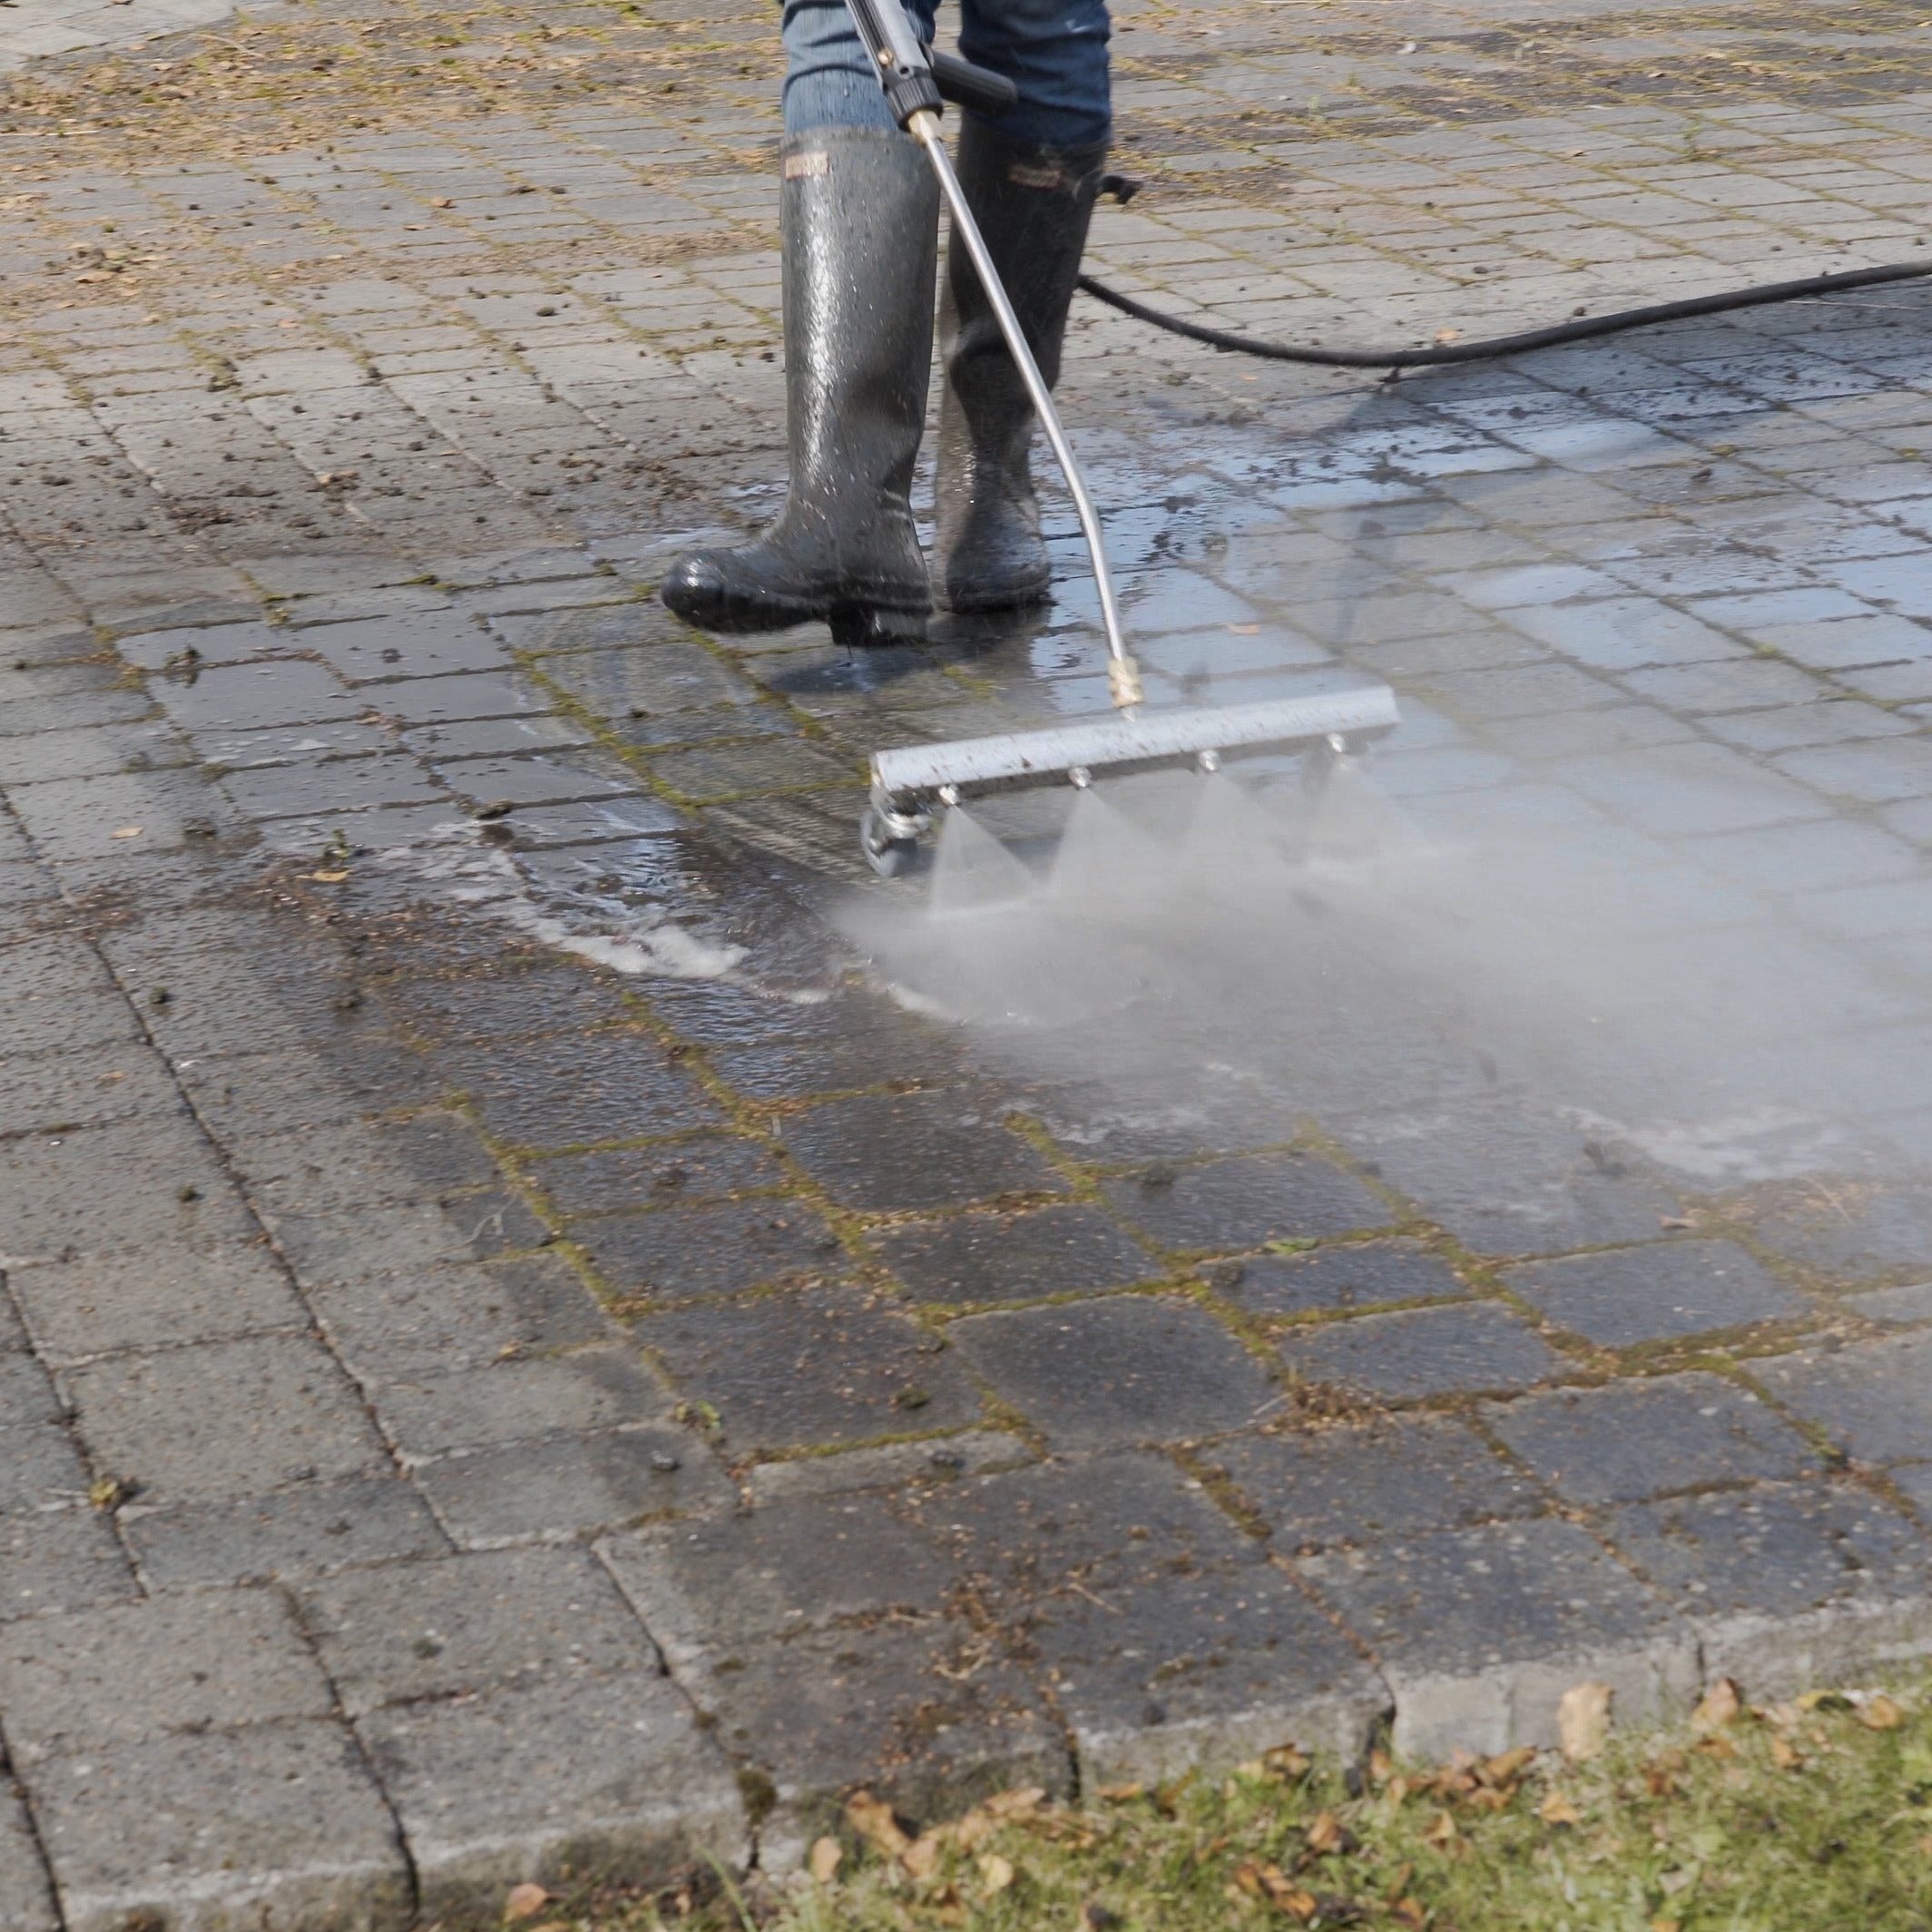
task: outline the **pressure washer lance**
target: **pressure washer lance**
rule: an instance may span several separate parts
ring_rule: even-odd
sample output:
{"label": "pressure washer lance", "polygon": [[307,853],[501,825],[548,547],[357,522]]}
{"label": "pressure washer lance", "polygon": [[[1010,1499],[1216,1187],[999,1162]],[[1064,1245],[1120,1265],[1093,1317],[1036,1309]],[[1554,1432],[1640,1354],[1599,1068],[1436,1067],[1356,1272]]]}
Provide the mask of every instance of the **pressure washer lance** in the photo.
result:
{"label": "pressure washer lance", "polygon": [[1304,752],[1307,776],[1318,784],[1339,759],[1393,729],[1398,720],[1393,695],[1383,684],[1216,708],[1143,712],[1141,673],[1126,646],[1097,513],[1052,399],[947,155],[939,122],[945,99],[995,117],[1015,106],[1018,93],[1006,78],[923,44],[897,0],[847,0],[858,34],[874,60],[889,110],[929,158],[957,238],[963,241],[1070,490],[1092,564],[1109,657],[1109,690],[1118,715],[1034,731],[880,751],[872,756],[870,797],[860,827],[860,845],[875,871],[890,878],[911,868],[935,806],[955,807],[966,797],[1063,780],[1084,788],[1093,778],[1189,765],[1212,772],[1229,757]]}

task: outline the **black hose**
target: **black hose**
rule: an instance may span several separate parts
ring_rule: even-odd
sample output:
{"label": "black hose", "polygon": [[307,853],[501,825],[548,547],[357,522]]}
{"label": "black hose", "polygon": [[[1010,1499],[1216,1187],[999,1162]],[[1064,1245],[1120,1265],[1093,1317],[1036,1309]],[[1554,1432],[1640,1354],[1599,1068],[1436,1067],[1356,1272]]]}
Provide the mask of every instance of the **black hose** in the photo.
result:
{"label": "black hose", "polygon": [[1292,363],[1350,368],[1399,368],[1473,362],[1609,335],[1652,325],[1850,289],[1932,276],[1932,260],[1849,270],[1651,305],[1476,341],[1404,349],[1320,349],[1270,341],[1209,327],[1156,309],[1083,274],[1076,285],[1091,296],[1136,319],[1219,349]]}

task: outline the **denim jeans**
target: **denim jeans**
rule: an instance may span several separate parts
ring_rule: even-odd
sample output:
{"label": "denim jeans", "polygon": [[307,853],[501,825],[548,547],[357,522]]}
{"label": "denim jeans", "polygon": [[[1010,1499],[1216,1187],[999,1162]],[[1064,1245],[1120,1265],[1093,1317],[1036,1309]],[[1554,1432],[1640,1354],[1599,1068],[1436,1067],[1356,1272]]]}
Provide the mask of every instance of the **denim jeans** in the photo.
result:
{"label": "denim jeans", "polygon": [[[1064,149],[1092,147],[1106,142],[1111,120],[1107,46],[1110,26],[1105,0],[963,0],[959,51],[966,58],[1014,80],[1021,96],[1015,109],[990,124],[1014,140]],[[882,93],[842,0],[783,0],[783,39],[789,64],[783,89],[787,138],[825,126],[891,128]],[[932,39],[936,0],[907,0],[907,9],[923,37]]]}

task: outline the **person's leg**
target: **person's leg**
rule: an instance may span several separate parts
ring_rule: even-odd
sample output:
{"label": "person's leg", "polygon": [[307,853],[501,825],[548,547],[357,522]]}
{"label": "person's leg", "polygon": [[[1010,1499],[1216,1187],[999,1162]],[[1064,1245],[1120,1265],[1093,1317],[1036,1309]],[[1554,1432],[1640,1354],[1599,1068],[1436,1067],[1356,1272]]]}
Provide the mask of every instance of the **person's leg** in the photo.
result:
{"label": "person's leg", "polygon": [[[823,127],[864,128],[884,132],[896,129],[880,86],[843,0],[783,0],[782,35],[788,65],[783,85],[784,128],[788,141]],[[930,37],[932,6],[911,8],[917,25]]]}
{"label": "person's leg", "polygon": [[665,603],[692,623],[715,630],[764,630],[823,617],[852,642],[917,634],[931,604],[929,583],[909,507],[909,486],[923,429],[931,361],[938,194],[924,155],[893,123],[842,0],[787,0],[783,29],[788,58],[780,213],[790,485],[778,521],[750,544],[693,553],[675,561],[660,588]]}
{"label": "person's leg", "polygon": [[966,59],[1006,76],[1019,88],[1019,103],[1006,114],[986,124],[1013,142],[1070,152],[1104,146],[1111,132],[1111,95],[1107,45],[1112,31],[1105,0],[963,0],[959,51]]}
{"label": "person's leg", "polygon": [[[966,0],[961,54],[1013,79],[1021,92],[1017,107],[995,122],[966,116],[957,146],[956,169],[1044,380],[1056,382],[1068,309],[1105,157],[1111,118],[1106,46],[1109,26],[1104,0]],[[1050,569],[1029,470],[1035,413],[971,263],[956,241],[950,250],[941,307],[941,352],[946,378],[941,410],[937,503],[938,549],[946,598],[956,610],[1002,608],[1040,601],[1049,590]]]}

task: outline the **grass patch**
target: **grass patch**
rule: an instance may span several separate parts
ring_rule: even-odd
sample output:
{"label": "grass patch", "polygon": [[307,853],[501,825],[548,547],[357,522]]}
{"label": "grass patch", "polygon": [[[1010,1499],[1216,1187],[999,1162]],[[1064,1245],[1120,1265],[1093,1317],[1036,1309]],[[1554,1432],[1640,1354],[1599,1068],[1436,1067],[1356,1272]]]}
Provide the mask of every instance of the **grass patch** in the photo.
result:
{"label": "grass patch", "polygon": [[1892,1690],[1818,1693],[1780,1705],[1749,1707],[1720,1685],[1689,1724],[1671,1732],[1611,1737],[1584,1763],[1529,1751],[1422,1769],[1376,1755],[1362,1776],[1284,1749],[1229,1773],[1192,1774],[1161,1788],[1114,1787],[1072,1807],[1016,1791],[927,1831],[862,1795],[848,1809],[844,1829],[814,1849],[815,1876],[739,1888],[710,1877],[649,1900],[516,1899],[525,1932],[740,1932],[752,1925],[780,1932],[1170,1932],[1357,1926],[1422,1932],[1932,1932],[1932,1682],[1921,1678]]}

